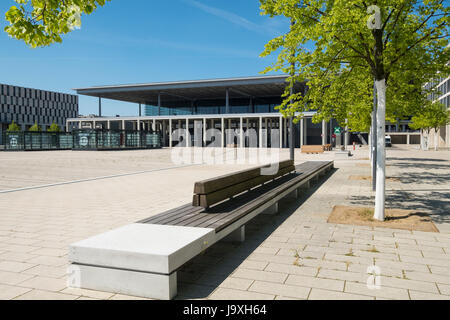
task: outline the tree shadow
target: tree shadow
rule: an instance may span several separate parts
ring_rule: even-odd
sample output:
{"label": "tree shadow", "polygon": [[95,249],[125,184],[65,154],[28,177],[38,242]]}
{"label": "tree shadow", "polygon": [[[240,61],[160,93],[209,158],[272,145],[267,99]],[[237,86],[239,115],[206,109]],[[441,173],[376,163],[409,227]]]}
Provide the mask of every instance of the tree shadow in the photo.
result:
{"label": "tree shadow", "polygon": [[175,299],[201,299],[207,297],[237,268],[288,218],[321,187],[338,169],[334,169],[324,177],[320,178],[319,182],[313,185],[306,191],[301,194],[298,199],[292,200],[283,199],[279,204],[279,214],[273,216],[260,214],[246,224],[246,240],[242,243],[232,243],[220,241],[209,248],[202,254],[194,258],[183,266],[178,272],[178,295]]}
{"label": "tree shadow", "polygon": [[[395,209],[411,210],[412,211],[419,215],[428,214],[435,223],[450,223],[450,192],[447,190],[416,193],[398,190],[386,191],[386,208]],[[351,204],[356,206],[373,207],[375,204],[375,200],[373,196],[352,196],[348,199]]]}
{"label": "tree shadow", "polygon": [[447,184],[448,186],[450,179],[450,173],[435,173],[427,171],[423,171],[421,172],[405,172],[398,176],[391,176],[390,178],[396,179],[404,184],[430,184],[434,185]]}
{"label": "tree shadow", "polygon": [[[436,159],[418,158],[410,158],[406,159],[409,161],[416,162],[448,162],[448,160],[442,159]],[[386,160],[389,161],[404,161],[406,160],[405,158],[391,157],[387,157]]]}
{"label": "tree shadow", "polygon": [[432,163],[434,164],[424,163],[423,162],[419,164],[418,163],[400,162],[396,162],[392,163],[392,162],[388,164],[388,166],[392,166],[409,169],[407,168],[413,168],[415,169],[420,168],[430,170],[450,170],[450,165],[438,164]]}

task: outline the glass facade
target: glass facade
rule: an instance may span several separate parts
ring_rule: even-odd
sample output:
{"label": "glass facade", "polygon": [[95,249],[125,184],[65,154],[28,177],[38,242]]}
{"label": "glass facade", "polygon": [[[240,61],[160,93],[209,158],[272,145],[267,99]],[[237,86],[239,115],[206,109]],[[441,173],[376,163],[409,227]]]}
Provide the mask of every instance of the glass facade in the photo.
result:
{"label": "glass facade", "polygon": [[[144,116],[158,116],[194,115],[226,114],[226,107],[217,103],[211,103],[208,101],[200,101],[193,106],[190,106],[190,101],[188,106],[175,106],[171,107],[165,106],[160,107],[151,105],[145,105],[144,110]],[[281,103],[268,103],[264,104],[260,103],[255,103],[253,107],[255,111],[253,111],[248,100],[246,104],[238,102],[236,103],[230,103],[229,110],[230,114],[262,113],[275,113],[279,112],[274,108]]]}

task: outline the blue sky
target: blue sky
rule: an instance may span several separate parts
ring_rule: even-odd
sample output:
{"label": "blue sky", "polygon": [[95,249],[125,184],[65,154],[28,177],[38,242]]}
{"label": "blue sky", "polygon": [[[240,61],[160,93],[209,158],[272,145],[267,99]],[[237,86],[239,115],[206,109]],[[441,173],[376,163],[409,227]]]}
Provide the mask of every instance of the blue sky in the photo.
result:
{"label": "blue sky", "polygon": [[[113,0],[89,16],[83,16],[81,28],[64,37],[63,43],[44,48],[31,49],[21,42],[8,37],[3,28],[7,23],[4,18],[4,12],[15,3],[11,0],[1,0],[0,5],[1,20],[0,43],[0,83],[72,93],[72,88],[104,85],[246,76],[256,75],[274,61],[275,57],[259,58],[265,44],[271,39],[287,31],[290,23],[282,18],[271,18],[260,15],[259,0]],[[103,106],[103,115],[136,115],[138,111],[137,105],[105,100]],[[98,99],[80,96],[80,114],[97,113]]]}

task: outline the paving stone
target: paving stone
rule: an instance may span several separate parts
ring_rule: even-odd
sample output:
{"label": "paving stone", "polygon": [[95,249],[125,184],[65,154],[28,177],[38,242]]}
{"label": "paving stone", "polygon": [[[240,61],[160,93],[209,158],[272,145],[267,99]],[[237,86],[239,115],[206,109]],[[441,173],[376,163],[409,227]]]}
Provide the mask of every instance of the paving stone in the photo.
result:
{"label": "paving stone", "polygon": [[266,294],[254,292],[223,288],[219,288],[212,293],[209,299],[216,300],[274,300],[276,295],[272,294]]}
{"label": "paving stone", "polygon": [[40,290],[32,290],[14,299],[17,300],[74,300],[78,298],[79,297],[75,295],[71,295],[55,292],[46,291]]}
{"label": "paving stone", "polygon": [[282,283],[286,280],[287,276],[287,274],[279,273],[277,272],[261,271],[245,269],[237,269],[232,275],[232,277],[236,278],[240,278],[265,281],[278,283]]}
{"label": "paving stone", "polygon": [[410,290],[409,292],[411,297],[411,300],[450,300],[450,296],[435,294],[423,292],[415,291]]}
{"label": "paving stone", "polygon": [[15,272],[12,272],[0,271],[0,284],[15,285],[26,280],[30,279],[34,277],[33,275],[27,275]]}
{"label": "paving stone", "polygon": [[344,271],[325,269],[320,269],[320,270],[317,276],[320,278],[323,278],[339,280],[344,280],[358,282],[366,283],[368,276],[366,272],[362,273]]}
{"label": "paving stone", "polygon": [[311,292],[308,299],[311,300],[373,300],[376,298],[374,297],[373,297],[362,295],[334,291],[314,288],[312,288]]}
{"label": "paving stone", "polygon": [[437,284],[438,287],[441,294],[450,296],[450,285],[441,284]]}
{"label": "paving stone", "polygon": [[307,299],[310,291],[310,288],[301,287],[284,284],[275,284],[271,282],[255,281],[247,291],[262,293],[267,294],[274,294],[279,296],[283,296],[301,299]]}
{"label": "paving stone", "polygon": [[381,289],[368,289],[367,284],[363,284],[352,282],[347,281],[345,285],[345,292],[356,294],[379,297],[384,298],[398,300],[409,300],[408,290],[404,289],[394,288],[381,285]]}
{"label": "paving stone", "polygon": [[65,289],[61,291],[61,293],[66,294],[78,296],[82,297],[77,300],[79,300],[82,298],[99,299],[104,300],[112,298],[115,294],[114,293],[98,291],[84,289],[78,288],[65,288]]}
{"label": "paving stone", "polygon": [[267,267],[264,270],[266,271],[283,273],[284,274],[294,274],[299,275],[316,276],[318,271],[318,267],[310,267],[304,266],[290,265],[273,263],[269,263]]}
{"label": "paving stone", "polygon": [[29,269],[35,266],[36,264],[25,263],[21,262],[11,261],[0,261],[0,271],[19,272]]}
{"label": "paving stone", "polygon": [[12,286],[8,285],[0,284],[0,300],[8,300],[13,299],[26,293],[30,291],[31,291],[31,289],[18,287],[19,286]]}
{"label": "paving stone", "polygon": [[18,284],[19,286],[24,287],[49,291],[57,292],[63,290],[67,285],[67,281],[64,279],[58,279],[46,277],[38,276],[37,276],[30,279],[24,281]]}
{"label": "paving stone", "polygon": [[444,284],[450,284],[450,274],[444,275],[418,272],[414,271],[405,271],[405,275],[407,279],[422,281],[432,282]]}
{"label": "paving stone", "polygon": [[336,280],[319,278],[307,276],[295,275],[289,275],[285,283],[287,284],[300,286],[304,287],[325,289],[339,291],[343,291],[344,285],[344,281],[340,280]]}
{"label": "paving stone", "polygon": [[[245,290],[243,291],[248,290],[248,289],[254,281],[254,280],[245,279],[237,278],[231,278],[231,277],[226,279],[218,286],[221,287],[230,289]],[[273,282],[270,283],[273,285]]]}

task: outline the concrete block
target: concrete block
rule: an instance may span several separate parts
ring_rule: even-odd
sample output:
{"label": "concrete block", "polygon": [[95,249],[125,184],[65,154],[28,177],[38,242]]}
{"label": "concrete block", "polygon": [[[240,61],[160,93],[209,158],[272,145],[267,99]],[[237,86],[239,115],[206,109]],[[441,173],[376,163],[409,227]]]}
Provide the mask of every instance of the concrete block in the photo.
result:
{"label": "concrete block", "polygon": [[73,264],[72,266],[78,268],[80,273],[79,284],[81,288],[118,293],[122,294],[142,297],[156,299],[169,300],[173,298],[177,295],[177,276],[176,272],[167,275],[118,269],[90,266]]}
{"label": "concrete block", "polygon": [[215,242],[215,229],[145,224],[131,224],[73,244],[69,247],[69,261],[77,264],[90,265],[147,272],[170,274],[186,262]]}

